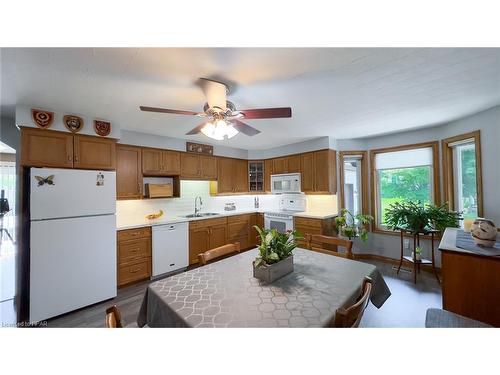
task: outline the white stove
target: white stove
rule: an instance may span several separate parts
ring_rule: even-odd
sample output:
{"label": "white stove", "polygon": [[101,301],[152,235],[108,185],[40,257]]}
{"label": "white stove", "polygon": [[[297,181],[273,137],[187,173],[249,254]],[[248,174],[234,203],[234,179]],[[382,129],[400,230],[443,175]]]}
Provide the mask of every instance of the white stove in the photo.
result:
{"label": "white stove", "polygon": [[284,194],[280,195],[279,206],[279,211],[265,212],[264,215],[264,225],[265,229],[276,229],[280,232],[284,232],[289,230],[293,230],[294,225],[293,214],[297,212],[302,212],[306,210],[306,199],[304,194],[300,193],[298,194]]}

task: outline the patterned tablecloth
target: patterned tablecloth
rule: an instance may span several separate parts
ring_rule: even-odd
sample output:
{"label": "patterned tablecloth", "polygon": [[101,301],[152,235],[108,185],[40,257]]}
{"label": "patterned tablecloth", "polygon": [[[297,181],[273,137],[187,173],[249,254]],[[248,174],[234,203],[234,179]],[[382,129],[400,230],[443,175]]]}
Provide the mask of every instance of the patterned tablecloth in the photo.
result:
{"label": "patterned tablecloth", "polygon": [[391,293],[378,269],[373,265],[302,249],[294,249],[294,272],[268,285],[253,277],[252,261],[259,251],[254,249],[208,265],[201,267],[151,283],[147,288],[137,321],[139,326],[160,327],[319,327],[328,326],[334,317],[336,309],[352,304],[360,294],[362,282],[365,276],[370,276],[374,283],[370,302],[380,308]]}

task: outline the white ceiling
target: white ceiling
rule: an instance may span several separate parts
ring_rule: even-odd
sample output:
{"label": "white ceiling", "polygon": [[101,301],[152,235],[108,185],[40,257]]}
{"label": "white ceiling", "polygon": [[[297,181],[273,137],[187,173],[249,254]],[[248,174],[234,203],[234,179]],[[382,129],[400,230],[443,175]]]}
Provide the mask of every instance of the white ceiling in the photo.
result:
{"label": "white ceiling", "polygon": [[258,48],[214,48],[184,49],[112,48],[98,49],[54,48],[32,49],[1,49],[1,104],[4,111],[11,112],[17,103],[107,119],[124,129],[207,142],[204,136],[184,136],[186,132],[201,122],[197,117],[140,112],[140,105],[199,111],[205,102],[202,92],[193,82],[199,77],[219,76],[231,83],[232,89],[229,99],[240,109],[287,106],[292,107],[292,119],[250,120],[246,122],[263,132],[253,138],[240,134],[231,140],[212,143],[252,150],[270,148],[322,136],[338,138],[357,138],[434,125],[465,116],[500,104],[500,49],[440,48]]}

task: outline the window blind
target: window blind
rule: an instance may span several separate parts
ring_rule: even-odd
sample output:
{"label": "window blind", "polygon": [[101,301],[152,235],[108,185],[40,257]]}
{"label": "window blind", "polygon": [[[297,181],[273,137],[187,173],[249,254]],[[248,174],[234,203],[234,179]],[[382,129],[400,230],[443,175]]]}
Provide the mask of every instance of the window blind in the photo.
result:
{"label": "window blind", "polygon": [[433,165],[433,156],[432,147],[426,147],[415,149],[398,151],[379,153],[375,155],[375,165],[376,169],[391,169],[411,167]]}

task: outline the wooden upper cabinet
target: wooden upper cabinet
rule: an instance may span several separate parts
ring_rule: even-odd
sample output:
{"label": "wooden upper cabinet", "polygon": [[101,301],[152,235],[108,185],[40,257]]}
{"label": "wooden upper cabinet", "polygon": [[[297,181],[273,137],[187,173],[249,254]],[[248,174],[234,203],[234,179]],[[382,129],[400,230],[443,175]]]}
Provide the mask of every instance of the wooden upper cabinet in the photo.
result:
{"label": "wooden upper cabinet", "polygon": [[181,165],[181,153],[177,151],[164,150],[162,153],[162,169],[163,173],[167,175],[172,176],[180,175]]}
{"label": "wooden upper cabinet", "polygon": [[227,158],[219,158],[218,163],[218,171],[217,194],[233,193],[233,174],[234,176],[233,167],[233,159]]}
{"label": "wooden upper cabinet", "polygon": [[335,194],[337,189],[336,188],[336,151],[328,149],[314,152],[314,192]]}
{"label": "wooden upper cabinet", "polygon": [[140,147],[137,147],[117,144],[116,149],[116,177],[117,199],[136,199],[142,197],[142,161],[141,163],[142,155],[142,151]]}
{"label": "wooden upper cabinet", "polygon": [[27,166],[50,167],[73,168],[73,134],[62,132],[43,129],[27,128],[21,128],[21,164]]}
{"label": "wooden upper cabinet", "polygon": [[271,192],[271,174],[273,174],[273,161],[272,159],[268,159],[264,161],[264,190],[267,192]]}
{"label": "wooden upper cabinet", "polygon": [[300,153],[296,155],[288,156],[287,159],[287,173],[300,173],[301,171],[301,160]]}
{"label": "wooden upper cabinet", "polygon": [[314,155],[313,151],[308,153],[300,154],[301,162],[301,183],[303,192],[314,192]]}
{"label": "wooden upper cabinet", "polygon": [[93,169],[114,170],[116,166],[116,140],[109,138],[81,135],[76,134],[74,137],[74,168]]}
{"label": "wooden upper cabinet", "polygon": [[157,149],[142,148],[142,172],[144,175],[155,176],[162,176],[162,151]]}
{"label": "wooden upper cabinet", "polygon": [[180,174],[180,153],[181,152],[148,148],[144,148],[142,152],[142,171],[144,175],[151,176],[175,176]]}
{"label": "wooden upper cabinet", "polygon": [[199,158],[200,158],[201,172],[201,177],[205,179],[217,179],[218,174],[217,165],[217,158],[212,156],[208,156],[200,155]]}
{"label": "wooden upper cabinet", "polygon": [[201,178],[201,165],[200,156],[196,154],[185,153],[181,153],[181,177],[188,178]]}
{"label": "wooden upper cabinet", "polygon": [[235,193],[243,193],[248,191],[248,164],[247,160],[233,159],[233,188]]}
{"label": "wooden upper cabinet", "polygon": [[288,167],[288,161],[287,157],[282,157],[278,158],[272,159],[273,165],[273,174],[280,174],[287,173]]}

